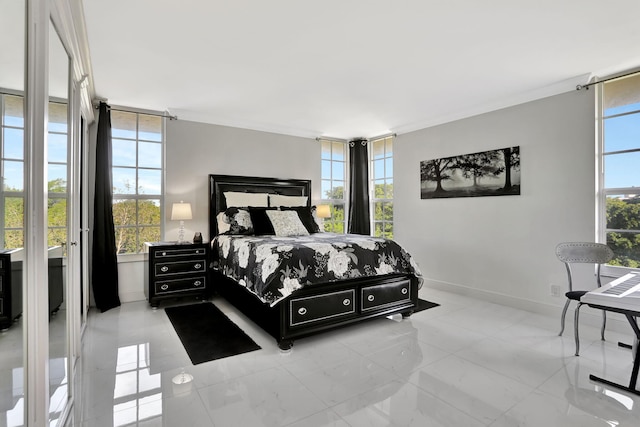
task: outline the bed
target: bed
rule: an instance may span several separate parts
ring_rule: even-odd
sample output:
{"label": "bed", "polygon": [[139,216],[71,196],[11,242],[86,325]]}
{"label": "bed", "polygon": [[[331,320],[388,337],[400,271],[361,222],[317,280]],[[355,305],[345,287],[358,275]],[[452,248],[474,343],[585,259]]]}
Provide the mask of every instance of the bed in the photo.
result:
{"label": "bed", "polygon": [[[275,219],[274,210],[294,212],[298,209],[306,211],[311,207],[311,181],[307,180],[221,175],[209,175],[209,236],[212,247],[210,272],[213,291],[223,297],[276,339],[281,350],[289,350],[296,339],[370,319],[397,314],[409,318],[417,304],[418,292],[422,280],[419,270],[409,255],[393,241],[365,236],[322,233],[303,235],[262,235],[262,227],[254,215],[256,208],[252,208],[251,215],[255,229],[242,231],[222,229],[221,214],[238,213],[233,207],[259,200],[261,204],[265,193],[271,203],[284,199],[304,200],[304,207],[288,208],[263,206],[263,211],[269,211],[269,218]],[[370,266],[367,260],[377,259],[376,269]],[[234,195],[244,201],[227,202]],[[288,219],[291,213],[278,213]],[[361,260],[362,268],[356,266],[356,260]],[[397,269],[390,269],[388,264],[398,265]],[[276,257],[280,264],[271,264]],[[367,246],[373,253],[366,253]],[[305,222],[305,228],[312,227]]]}

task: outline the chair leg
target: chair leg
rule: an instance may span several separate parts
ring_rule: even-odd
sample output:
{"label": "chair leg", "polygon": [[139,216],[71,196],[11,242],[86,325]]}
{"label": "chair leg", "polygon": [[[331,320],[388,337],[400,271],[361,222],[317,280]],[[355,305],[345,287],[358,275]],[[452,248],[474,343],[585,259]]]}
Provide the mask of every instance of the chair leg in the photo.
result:
{"label": "chair leg", "polygon": [[565,318],[568,307],[570,303],[570,301],[571,300],[567,299],[562,312],[561,319],[561,329],[558,335],[561,336],[562,336],[565,326]]}
{"label": "chair leg", "polygon": [[606,311],[602,310],[603,318],[603,320],[601,330],[601,340],[604,341],[605,341],[605,336],[606,318]]}
{"label": "chair leg", "polygon": [[579,302],[575,310],[574,325],[574,330],[576,347],[575,356],[579,356],[579,351],[580,347],[579,340],[579,312],[580,308],[583,304]]}

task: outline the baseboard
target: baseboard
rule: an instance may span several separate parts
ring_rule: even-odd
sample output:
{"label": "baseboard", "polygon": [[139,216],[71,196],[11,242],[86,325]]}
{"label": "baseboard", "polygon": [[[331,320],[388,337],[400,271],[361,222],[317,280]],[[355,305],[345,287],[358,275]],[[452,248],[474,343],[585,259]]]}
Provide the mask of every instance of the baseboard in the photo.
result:
{"label": "baseboard", "polygon": [[[537,301],[521,298],[485,290],[470,287],[458,284],[430,279],[424,279],[424,287],[455,293],[523,310],[542,315],[553,317],[557,317],[559,322],[565,299],[561,299],[561,305],[554,305]],[[616,313],[608,312],[606,329],[626,334],[631,332],[628,322],[624,316]],[[591,310],[582,308],[580,312],[580,323],[598,328],[600,328],[602,321],[602,316],[600,310]],[[572,323],[575,304],[573,302],[567,314],[567,321]]]}

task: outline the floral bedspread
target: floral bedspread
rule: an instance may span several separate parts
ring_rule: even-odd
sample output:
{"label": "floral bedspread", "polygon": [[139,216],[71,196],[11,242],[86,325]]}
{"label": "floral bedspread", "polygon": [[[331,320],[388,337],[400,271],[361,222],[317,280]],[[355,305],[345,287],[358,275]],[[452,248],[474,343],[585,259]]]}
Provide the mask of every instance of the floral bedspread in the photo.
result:
{"label": "floral bedspread", "polygon": [[392,240],[352,234],[317,233],[307,236],[284,237],[270,236],[218,235],[212,242],[212,253],[214,268],[246,287],[259,297],[262,301],[273,306],[296,290],[305,286],[354,278],[398,273],[415,275],[422,283],[422,274],[413,259],[402,247]]}

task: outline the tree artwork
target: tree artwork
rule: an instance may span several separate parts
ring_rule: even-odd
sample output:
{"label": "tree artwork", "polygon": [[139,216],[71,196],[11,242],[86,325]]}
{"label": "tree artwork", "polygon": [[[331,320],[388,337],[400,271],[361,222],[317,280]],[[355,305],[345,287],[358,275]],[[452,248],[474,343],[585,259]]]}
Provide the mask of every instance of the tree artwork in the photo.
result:
{"label": "tree artwork", "polygon": [[519,146],[430,160],[420,161],[421,193],[421,199],[439,198],[515,195],[520,195],[520,153]]}

